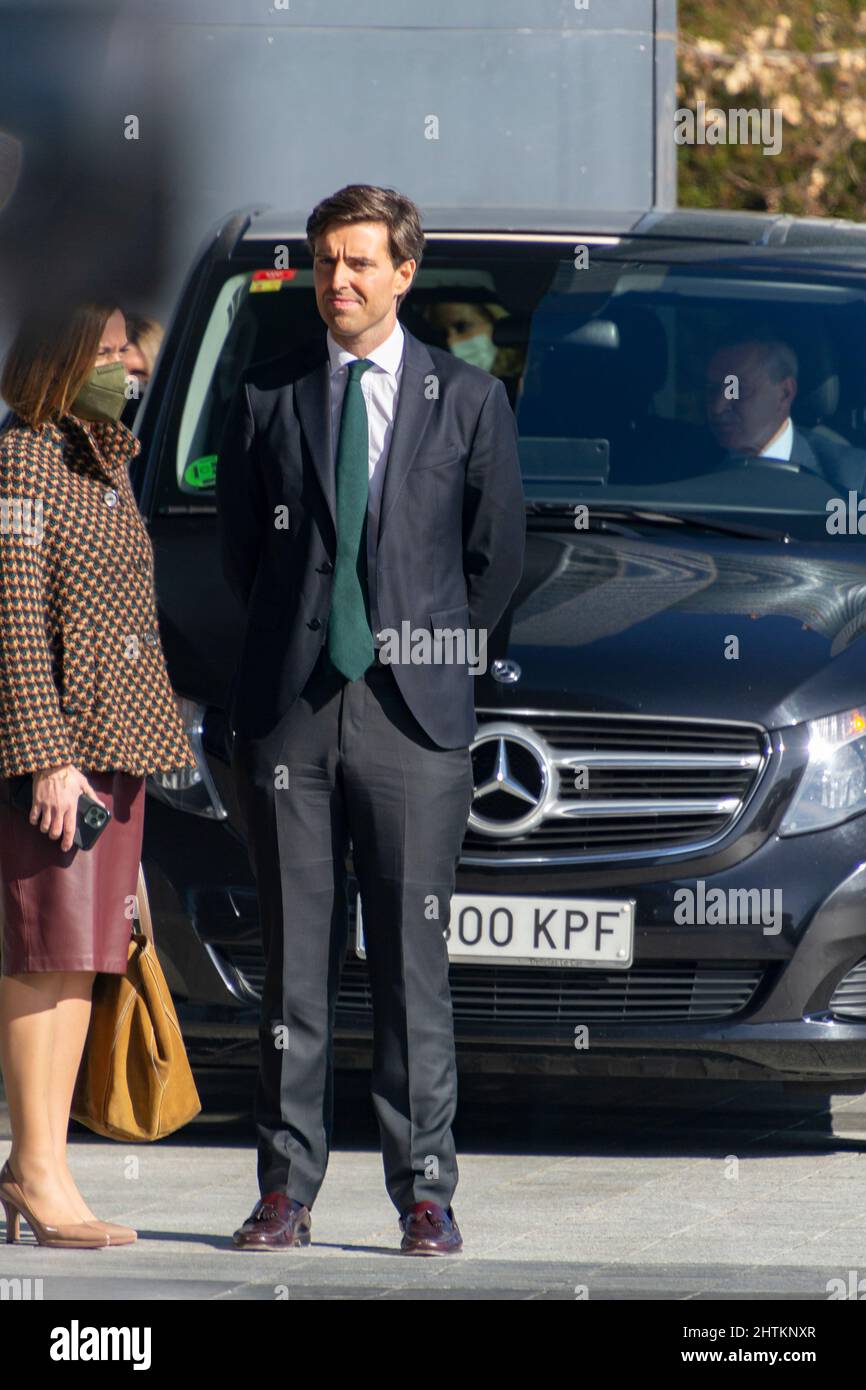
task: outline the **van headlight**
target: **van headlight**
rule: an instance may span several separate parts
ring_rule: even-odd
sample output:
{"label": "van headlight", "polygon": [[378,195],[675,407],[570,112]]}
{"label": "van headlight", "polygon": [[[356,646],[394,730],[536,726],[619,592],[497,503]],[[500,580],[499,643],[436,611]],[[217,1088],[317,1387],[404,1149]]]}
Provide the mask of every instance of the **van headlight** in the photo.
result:
{"label": "van headlight", "polygon": [[866,714],[858,708],[808,722],[806,726],[809,737],[808,761],[799,785],[779,827],[779,835],[793,835],[820,830],[839,824],[866,810]]}
{"label": "van headlight", "polygon": [[154,773],[147,777],[147,790],[151,795],[175,808],[213,819],[226,819],[227,814],[210,771],[202,743],[205,707],[187,698],[175,695],[175,700],[196,759],[196,766],[175,771]]}

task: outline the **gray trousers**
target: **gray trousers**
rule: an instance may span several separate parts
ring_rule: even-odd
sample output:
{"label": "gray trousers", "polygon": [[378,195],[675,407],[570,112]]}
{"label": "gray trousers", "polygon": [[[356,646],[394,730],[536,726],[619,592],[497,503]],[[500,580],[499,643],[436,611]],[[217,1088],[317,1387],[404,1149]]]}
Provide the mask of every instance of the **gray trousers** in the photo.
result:
{"label": "gray trousers", "polygon": [[349,842],[361,895],[374,1016],[372,1096],[380,1132],[387,1192],[399,1211],[424,1199],[448,1208],[459,1177],[451,1128],[456,1108],[457,1082],[445,928],[472,794],[470,749],[442,750],[429,739],[406,706],[389,666],[376,665],[356,682],[346,682],[322,655],[300,698],[265,739],[235,739],[232,764],[257,885],[266,967],[260,1030],[260,1068],[256,1094],[259,1192],[281,1191],[311,1207],[325,1176],[331,1140],[333,1104],[332,1036],[340,972],[347,941],[346,855]]}

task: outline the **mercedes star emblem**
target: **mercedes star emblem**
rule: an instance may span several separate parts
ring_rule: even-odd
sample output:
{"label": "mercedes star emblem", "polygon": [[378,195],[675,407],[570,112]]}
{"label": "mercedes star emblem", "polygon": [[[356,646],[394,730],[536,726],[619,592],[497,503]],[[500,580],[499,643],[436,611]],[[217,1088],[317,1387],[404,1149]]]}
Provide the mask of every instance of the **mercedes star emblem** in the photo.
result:
{"label": "mercedes star emblem", "polygon": [[506,684],[515,684],[521,679],[522,669],[517,661],[500,658],[493,661],[491,665],[491,674],[494,680]]}
{"label": "mercedes star emblem", "polygon": [[468,824],[477,831],[491,837],[507,838],[525,834],[542,820],[556,792],[556,774],[550,753],[544,741],[532,731],[510,723],[488,723],[481,727],[471,747],[475,790]]}

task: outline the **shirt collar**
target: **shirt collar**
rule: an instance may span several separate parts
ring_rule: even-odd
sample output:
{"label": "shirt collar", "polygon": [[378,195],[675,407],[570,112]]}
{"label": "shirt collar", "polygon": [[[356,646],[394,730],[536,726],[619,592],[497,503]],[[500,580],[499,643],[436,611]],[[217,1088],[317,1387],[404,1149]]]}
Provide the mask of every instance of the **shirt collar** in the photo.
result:
{"label": "shirt collar", "polygon": [[770,457],[778,459],[790,459],[793,443],[793,428],[792,421],[790,415],[778,432],[764,447],[761,451],[760,457]]}
{"label": "shirt collar", "polygon": [[[365,359],[373,362],[380,368],[394,377],[401,362],[404,348],[404,332],[398,320],[390,335],[374,349],[365,355]],[[332,336],[329,328],[327,335],[327,342],[331,375],[351,362],[357,360],[357,355],[341,347]]]}

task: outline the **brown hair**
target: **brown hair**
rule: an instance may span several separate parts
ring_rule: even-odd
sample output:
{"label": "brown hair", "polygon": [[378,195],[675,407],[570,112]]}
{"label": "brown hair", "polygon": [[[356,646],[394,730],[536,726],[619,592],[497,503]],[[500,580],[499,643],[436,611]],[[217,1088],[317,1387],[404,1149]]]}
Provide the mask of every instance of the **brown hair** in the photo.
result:
{"label": "brown hair", "polygon": [[85,302],[64,313],[50,309],[33,312],[19,327],[4,360],[0,384],[0,393],[14,413],[32,426],[39,428],[47,419],[65,414],[93,367],[106,323],[116,307],[112,304]]}
{"label": "brown hair", "polygon": [[158,321],[143,314],[131,312],[125,314],[128,342],[138,348],[145,361],[149,378],[152,374],[154,366],[164,335],[164,329]]}
{"label": "brown hair", "polygon": [[[384,222],[388,229],[388,246],[390,258],[395,269],[409,259],[416,261],[416,274],[423,256],[425,240],[421,225],[419,209],[409,198],[390,188],[361,184],[346,186],[316,205],[306,223],[306,238],[311,254],[315,254],[316,239],[331,223],[345,224],[363,221]],[[397,310],[408,292],[407,290],[397,298]]]}

